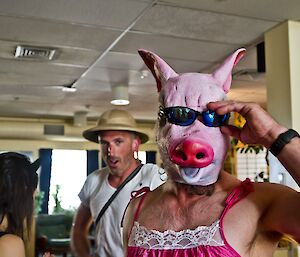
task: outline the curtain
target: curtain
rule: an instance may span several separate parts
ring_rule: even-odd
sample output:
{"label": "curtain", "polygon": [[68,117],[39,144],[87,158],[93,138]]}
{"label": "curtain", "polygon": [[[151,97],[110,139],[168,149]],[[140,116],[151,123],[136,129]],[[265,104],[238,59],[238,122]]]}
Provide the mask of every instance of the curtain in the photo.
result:
{"label": "curtain", "polygon": [[146,163],[151,163],[156,164],[156,151],[146,151]]}
{"label": "curtain", "polygon": [[44,197],[41,208],[41,213],[48,213],[48,205],[49,197],[50,183],[51,175],[52,155],[52,149],[40,149],[39,152],[39,157],[41,161],[41,165],[40,182],[40,191],[44,191]]}
{"label": "curtain", "polygon": [[88,175],[94,171],[99,169],[99,151],[97,150],[87,150],[87,175]]}

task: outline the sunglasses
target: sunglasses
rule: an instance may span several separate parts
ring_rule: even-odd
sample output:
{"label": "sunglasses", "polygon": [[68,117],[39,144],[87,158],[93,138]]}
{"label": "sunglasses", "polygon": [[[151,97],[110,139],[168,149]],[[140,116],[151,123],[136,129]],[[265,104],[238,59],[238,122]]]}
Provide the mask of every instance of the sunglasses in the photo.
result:
{"label": "sunglasses", "polygon": [[181,126],[188,126],[192,124],[197,118],[206,126],[211,127],[219,127],[226,124],[228,122],[230,115],[229,113],[222,115],[217,114],[215,111],[209,110],[203,112],[199,112],[190,108],[186,107],[176,106],[174,107],[168,107],[166,108],[160,107],[159,115],[160,117],[164,117],[168,120],[167,121],[173,124]]}

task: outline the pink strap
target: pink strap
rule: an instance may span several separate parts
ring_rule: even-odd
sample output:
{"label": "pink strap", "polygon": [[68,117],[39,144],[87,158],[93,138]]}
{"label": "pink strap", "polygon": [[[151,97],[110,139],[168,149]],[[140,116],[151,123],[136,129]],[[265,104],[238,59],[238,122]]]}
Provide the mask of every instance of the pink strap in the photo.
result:
{"label": "pink strap", "polygon": [[150,190],[150,188],[148,187],[144,187],[136,191],[131,192],[131,200],[137,198],[141,196],[141,198],[138,205],[136,212],[135,212],[133,221],[131,226],[129,235],[127,236],[129,237],[132,231],[133,226],[135,221],[137,220],[143,203],[146,195]]}
{"label": "pink strap", "polygon": [[247,178],[247,179],[241,182],[240,186],[239,186],[232,191],[227,198],[225,203],[226,205],[221,215],[220,222],[220,232],[225,244],[231,247],[228,243],[225,237],[223,229],[223,219],[228,210],[238,202],[247,196],[249,193],[254,191],[253,184],[249,178]]}
{"label": "pink strap", "polygon": [[253,183],[251,182],[249,178],[245,179],[247,180],[242,181],[240,186],[234,189],[231,194],[227,197],[226,202],[226,206],[225,211],[227,208],[227,210],[235,204],[240,200],[247,196],[249,193],[254,191],[253,187]]}
{"label": "pink strap", "polygon": [[144,187],[139,189],[135,191],[132,191],[131,194],[131,200],[135,198],[137,198],[142,195],[150,191],[150,188],[148,187]]}
{"label": "pink strap", "polygon": [[148,187],[144,187],[140,189],[140,190],[132,192],[131,195],[134,198],[140,197],[141,195],[141,198],[138,205],[137,209],[134,215],[134,219],[133,222],[137,220],[140,213],[141,208],[144,201],[146,195],[150,190],[150,188]]}

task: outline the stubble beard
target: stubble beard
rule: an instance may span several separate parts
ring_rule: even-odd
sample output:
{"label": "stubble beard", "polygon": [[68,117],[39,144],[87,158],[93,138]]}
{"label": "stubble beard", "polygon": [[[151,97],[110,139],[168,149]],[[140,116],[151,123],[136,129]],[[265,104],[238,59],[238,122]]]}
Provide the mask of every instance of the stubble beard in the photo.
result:
{"label": "stubble beard", "polygon": [[205,186],[193,185],[178,183],[176,183],[176,186],[179,190],[180,188],[184,190],[189,194],[192,195],[201,195],[210,196],[214,193],[215,189],[215,183],[210,185]]}

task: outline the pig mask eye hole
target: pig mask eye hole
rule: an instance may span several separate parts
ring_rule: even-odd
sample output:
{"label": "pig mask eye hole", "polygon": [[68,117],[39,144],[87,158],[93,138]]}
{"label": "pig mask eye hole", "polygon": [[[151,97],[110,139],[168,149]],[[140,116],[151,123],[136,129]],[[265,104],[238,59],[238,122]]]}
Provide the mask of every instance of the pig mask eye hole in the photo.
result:
{"label": "pig mask eye hole", "polygon": [[161,118],[165,117],[170,123],[181,126],[188,126],[192,124],[197,118],[206,126],[211,127],[219,127],[227,123],[230,116],[230,114],[229,113],[224,115],[219,115],[215,112],[211,110],[208,110],[203,112],[199,112],[190,108],[186,107],[177,106],[173,107],[170,107],[166,108],[160,107],[159,116]]}

